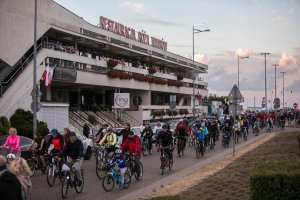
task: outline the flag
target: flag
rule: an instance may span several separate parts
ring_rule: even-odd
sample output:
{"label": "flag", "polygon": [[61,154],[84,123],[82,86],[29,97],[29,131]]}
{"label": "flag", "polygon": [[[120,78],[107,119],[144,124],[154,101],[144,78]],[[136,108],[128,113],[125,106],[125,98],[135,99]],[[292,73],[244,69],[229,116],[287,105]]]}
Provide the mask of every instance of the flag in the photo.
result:
{"label": "flag", "polygon": [[198,90],[197,94],[197,98],[199,102],[201,100],[201,96]]}
{"label": "flag", "polygon": [[45,71],[43,73],[42,78],[45,82],[46,89],[51,84],[53,76],[54,67],[52,67],[50,68],[47,64]]}

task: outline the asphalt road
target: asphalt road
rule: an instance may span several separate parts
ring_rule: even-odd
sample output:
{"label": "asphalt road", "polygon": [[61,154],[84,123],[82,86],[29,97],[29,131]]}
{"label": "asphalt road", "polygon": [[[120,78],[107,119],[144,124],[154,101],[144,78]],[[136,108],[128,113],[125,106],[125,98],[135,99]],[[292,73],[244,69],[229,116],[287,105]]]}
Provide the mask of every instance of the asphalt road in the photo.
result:
{"label": "asphalt road", "polygon": [[[74,199],[72,200],[81,199],[99,199],[99,200],[103,199],[107,200],[120,198],[130,193],[154,183],[155,182],[168,176],[171,176],[178,172],[187,168],[192,165],[202,161],[206,159],[224,152],[224,148],[221,144],[221,140],[218,140],[214,150],[207,149],[204,158],[197,159],[196,156],[194,147],[190,147],[187,145],[184,155],[179,158],[176,152],[176,148],[174,151],[174,157],[175,161],[173,167],[173,171],[165,171],[164,175],[161,175],[160,164],[160,152],[153,152],[153,154],[149,156],[142,156],[141,161],[144,167],[144,174],[142,180],[138,183],[133,176],[132,179],[132,183],[128,189],[121,189],[116,186],[113,191],[109,192],[105,191],[102,186],[102,182],[97,176],[95,170],[95,158],[93,155],[91,160],[87,161],[84,161],[83,167],[85,171],[85,183],[84,188],[82,193],[78,194],[75,192],[74,188],[70,188],[68,194],[67,199]],[[46,181],[46,176],[39,171],[38,170],[32,178],[33,186],[33,200],[45,200],[62,199],[61,192],[61,184],[58,179],[56,181],[53,187],[49,187]],[[252,133],[252,131],[249,131],[248,141],[255,137]],[[241,137],[237,146],[245,142]],[[264,132],[260,132],[260,134],[267,134]],[[232,149],[232,141],[230,147],[228,147]],[[276,129],[273,131],[277,131]]]}

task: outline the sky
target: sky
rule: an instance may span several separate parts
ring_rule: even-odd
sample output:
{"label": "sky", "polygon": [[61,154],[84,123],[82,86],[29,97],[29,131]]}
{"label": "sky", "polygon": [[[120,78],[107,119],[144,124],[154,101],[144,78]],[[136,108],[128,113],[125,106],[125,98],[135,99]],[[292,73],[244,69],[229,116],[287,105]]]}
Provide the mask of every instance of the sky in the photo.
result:
{"label": "sky", "polygon": [[291,106],[297,102],[300,106],[300,0],[177,0],[112,0],[108,1],[92,0],[87,1],[79,0],[54,0],[58,3],[76,14],[95,26],[99,25],[99,17],[103,16],[133,28],[137,31],[145,30],[148,35],[164,39],[168,44],[168,51],[187,57],[192,59],[193,46],[193,26],[200,30],[210,29],[210,32],[205,32],[194,34],[195,54],[195,60],[208,66],[208,73],[199,75],[209,84],[208,90],[209,94],[228,95],[231,89],[238,81],[238,55],[250,58],[239,59],[240,74],[240,90],[245,99],[244,106],[254,106],[254,98],[256,107],[261,105],[262,99],[265,95],[265,59],[261,53],[271,53],[266,57],[267,97],[273,101],[275,97],[275,68],[272,64],[278,64],[277,71],[277,97],[283,100],[283,76],[282,72],[286,72],[284,76],[284,89],[286,106]]}

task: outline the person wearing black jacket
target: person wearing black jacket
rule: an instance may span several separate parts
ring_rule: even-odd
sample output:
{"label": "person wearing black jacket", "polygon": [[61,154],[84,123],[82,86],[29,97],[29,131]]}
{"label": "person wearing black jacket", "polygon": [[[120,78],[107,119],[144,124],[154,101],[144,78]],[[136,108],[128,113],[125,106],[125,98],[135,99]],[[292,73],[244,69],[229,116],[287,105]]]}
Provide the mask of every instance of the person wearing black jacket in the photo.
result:
{"label": "person wearing black jacket", "polygon": [[[173,146],[173,137],[171,132],[169,131],[170,127],[166,124],[162,126],[163,130],[158,134],[158,140],[162,142],[161,143],[162,148],[164,148],[169,147],[166,150],[167,153],[169,157],[170,161],[173,161],[173,156],[172,152]],[[161,158],[163,154],[163,151],[161,148]]]}
{"label": "person wearing black jacket", "polygon": [[130,124],[129,123],[125,123],[124,125],[124,129],[123,129],[116,135],[119,136],[123,136],[122,145],[126,139],[127,139],[129,134],[131,131]]}
{"label": "person wearing black jacket", "polygon": [[147,138],[148,140],[148,145],[150,154],[152,154],[152,142],[153,132],[150,126],[148,125],[150,124],[146,124],[144,129],[141,134],[141,137],[143,137],[143,143]]}
{"label": "person wearing black jacket", "polygon": [[82,141],[78,139],[75,132],[71,132],[69,133],[70,137],[70,141],[66,144],[66,146],[64,150],[64,155],[67,156],[67,161],[70,162],[74,162],[75,172],[79,180],[78,181],[77,185],[80,186],[81,186],[82,182],[81,169],[83,161],[83,145]]}
{"label": "person wearing black jacket", "polygon": [[8,170],[6,166],[6,159],[4,156],[0,155],[0,194],[1,200],[22,200],[21,185],[17,177]]}

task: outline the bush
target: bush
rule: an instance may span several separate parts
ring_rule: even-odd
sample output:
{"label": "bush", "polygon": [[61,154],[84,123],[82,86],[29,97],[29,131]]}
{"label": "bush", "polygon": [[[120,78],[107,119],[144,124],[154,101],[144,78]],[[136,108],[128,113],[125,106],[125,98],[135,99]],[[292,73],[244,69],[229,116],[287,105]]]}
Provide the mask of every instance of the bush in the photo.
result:
{"label": "bush", "polygon": [[6,118],[8,117],[2,116],[0,118],[0,123],[2,126],[3,130],[2,134],[3,132],[3,135],[7,135],[9,134],[9,130],[11,127],[11,125],[8,119]]}
{"label": "bush", "polygon": [[251,183],[251,196],[253,200],[261,199],[268,200],[279,199],[281,200],[300,199],[300,161],[293,162],[287,161],[269,161],[260,165],[253,169],[251,173],[250,179]]}
{"label": "bush", "polygon": [[88,121],[93,125],[95,125],[96,121],[96,117],[93,115],[88,115]]}
{"label": "bush", "polygon": [[0,135],[4,135],[4,129],[0,120]]}
{"label": "bush", "polygon": [[118,65],[118,61],[117,60],[109,59],[107,62],[107,66],[110,70],[111,69]]}
{"label": "bush", "polygon": [[149,74],[153,74],[157,72],[155,67],[149,67],[148,70]]}
{"label": "bush", "polygon": [[[10,117],[10,120],[11,126],[17,129],[18,135],[27,137],[32,138],[33,134],[33,115],[30,111],[26,111],[22,109],[17,109],[15,113]],[[40,123],[38,120],[37,125],[37,129],[43,136],[47,134],[49,131],[46,123],[41,121]]]}

